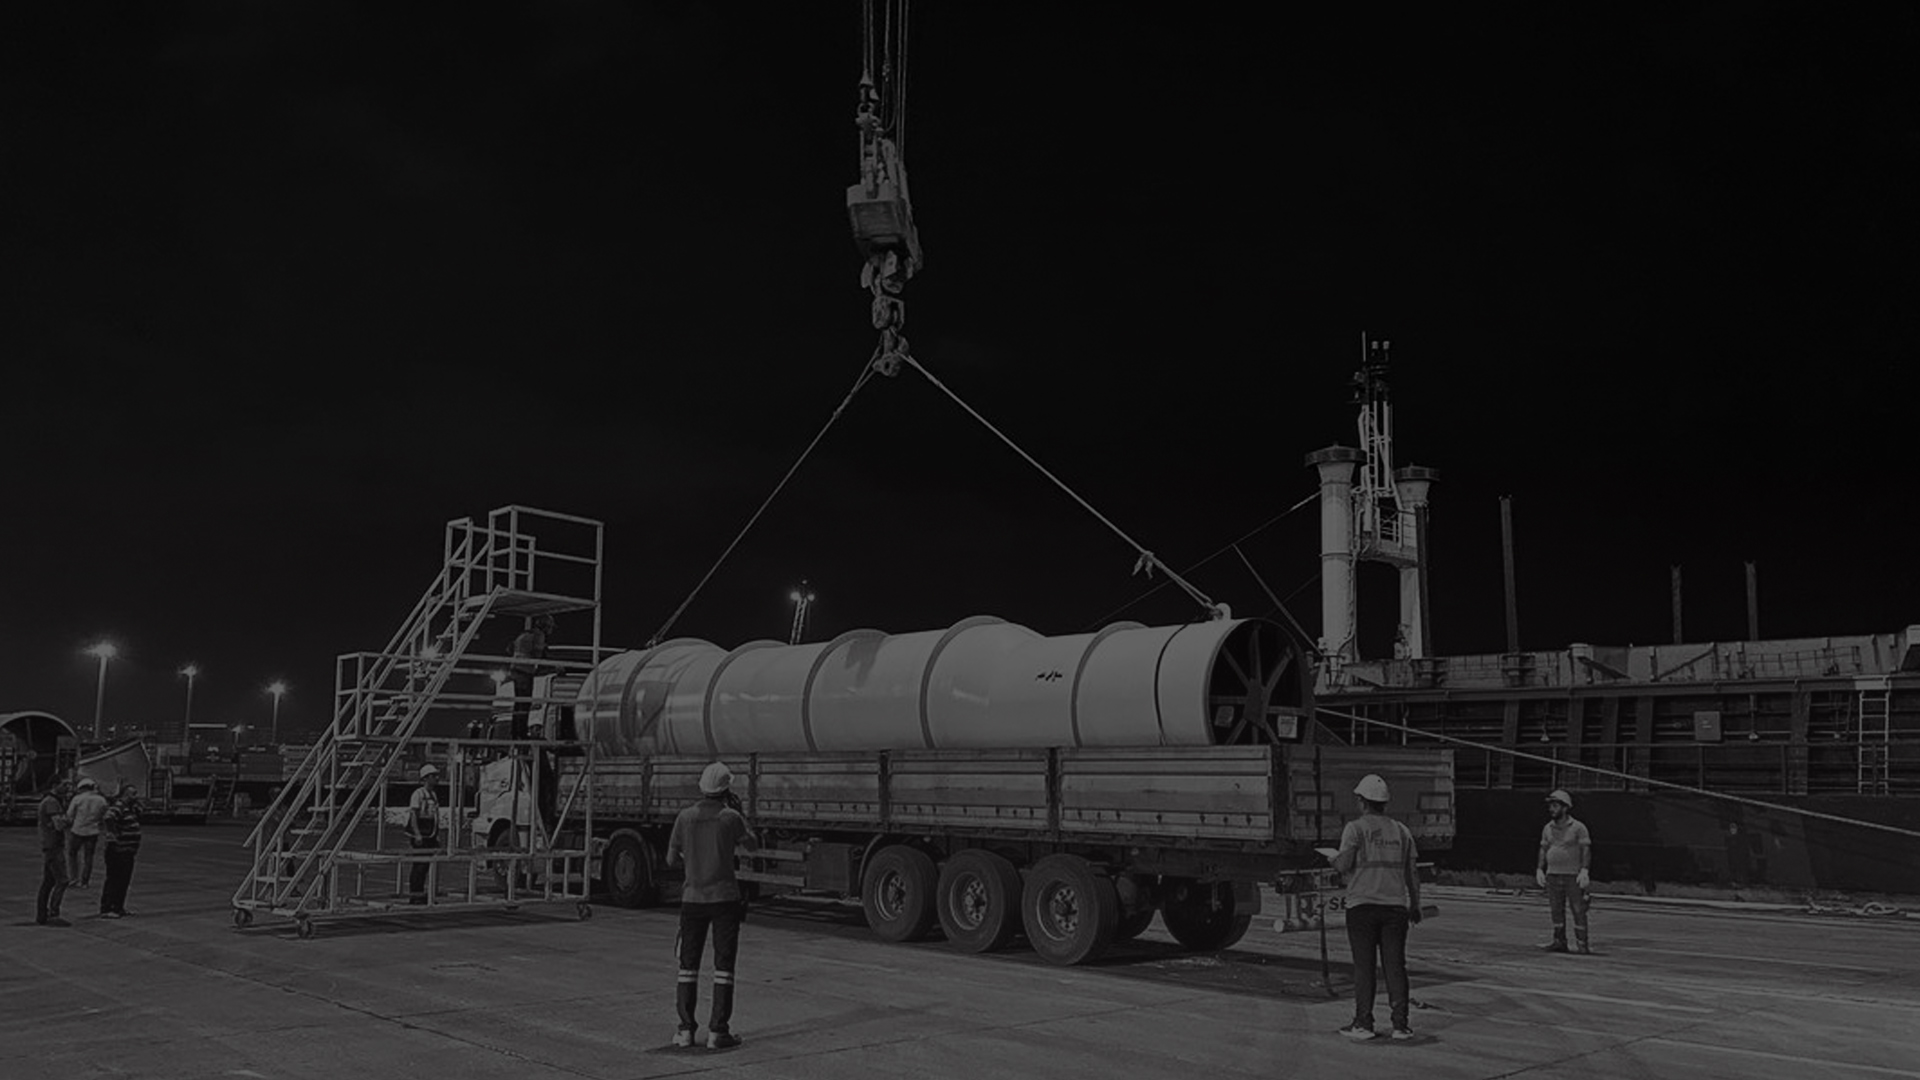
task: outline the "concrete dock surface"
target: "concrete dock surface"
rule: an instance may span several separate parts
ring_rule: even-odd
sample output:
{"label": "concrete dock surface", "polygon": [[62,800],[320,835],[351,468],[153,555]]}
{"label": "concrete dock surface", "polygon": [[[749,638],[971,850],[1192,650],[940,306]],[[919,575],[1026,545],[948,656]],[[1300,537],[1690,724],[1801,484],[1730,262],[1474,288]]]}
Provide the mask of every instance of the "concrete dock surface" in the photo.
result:
{"label": "concrete dock surface", "polygon": [[[1328,985],[1317,932],[1278,933],[1265,917],[1238,947],[1218,955],[1183,954],[1158,925],[1093,966],[1053,968],[1023,949],[971,957],[938,942],[891,946],[871,937],[854,906],[775,900],[755,906],[742,933],[736,1029],[744,1044],[728,1051],[672,1049],[676,910],[595,906],[583,921],[572,903],[323,922],[309,941],[272,917],[236,930],[227,901],[247,867],[243,825],[150,827],[134,875],[125,920],[96,918],[104,866],[62,905],[69,928],[33,924],[40,860],[33,828],[0,829],[0,858],[9,869],[0,888],[0,1076],[12,1078],[505,1078],[540,1080],[699,1076],[802,1080],[1175,1077],[1358,1078],[1920,1078],[1920,921],[1821,917],[1771,907],[1594,900],[1594,956],[1542,954],[1549,921],[1540,898],[1434,887],[1427,897],[1441,912],[1411,932],[1413,1041],[1389,1041],[1384,987],[1374,1011],[1382,1038],[1356,1044],[1334,1033],[1353,1016],[1345,932],[1327,933]],[[711,995],[709,962],[702,985],[702,1021]]]}

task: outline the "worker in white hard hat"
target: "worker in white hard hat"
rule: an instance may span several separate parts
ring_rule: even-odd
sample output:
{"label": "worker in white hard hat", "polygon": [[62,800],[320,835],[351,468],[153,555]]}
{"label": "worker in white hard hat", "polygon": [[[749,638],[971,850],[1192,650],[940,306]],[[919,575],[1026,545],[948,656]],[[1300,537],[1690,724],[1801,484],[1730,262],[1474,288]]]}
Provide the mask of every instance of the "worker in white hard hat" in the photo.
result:
{"label": "worker in white hard hat", "polygon": [[1413,1039],[1409,1021],[1410,991],[1405,954],[1409,926],[1421,921],[1416,845],[1410,829],[1385,813],[1391,797],[1388,783],[1378,774],[1369,774],[1353,789],[1362,814],[1344,826],[1333,866],[1346,880],[1345,912],[1355,975],[1354,1020],[1338,1033],[1355,1040],[1375,1039],[1374,1016],[1376,953],[1387,984],[1393,1039]]}
{"label": "worker in white hard hat", "polygon": [[[435,787],[440,771],[436,765],[429,763],[423,766],[418,775],[418,785],[408,801],[407,831],[411,847],[420,850],[437,848],[438,844],[438,805]],[[424,860],[414,863],[411,870],[409,903],[418,905],[427,903],[427,888],[430,863]]]}
{"label": "worker in white hard hat", "polygon": [[712,931],[715,974],[707,1047],[720,1050],[738,1045],[741,1039],[731,1031],[738,940],[744,912],[744,897],[734,871],[735,848],[757,849],[758,843],[744,815],[731,804],[732,771],[721,761],[707,765],[698,782],[702,798],[680,811],[671,830],[665,860],[668,868],[686,864],[676,950],[679,960],[676,1001],[678,1025],[673,1045],[681,1047],[693,1046],[697,1029],[698,977],[708,933]]}
{"label": "worker in white hard hat", "polygon": [[1585,955],[1591,953],[1588,923],[1591,843],[1588,827],[1571,816],[1572,798],[1566,790],[1555,790],[1546,797],[1550,820],[1542,828],[1535,882],[1547,891],[1553,927],[1553,940],[1542,947],[1547,951],[1564,953],[1569,951],[1566,928],[1567,907],[1572,907],[1575,935],[1575,952]]}

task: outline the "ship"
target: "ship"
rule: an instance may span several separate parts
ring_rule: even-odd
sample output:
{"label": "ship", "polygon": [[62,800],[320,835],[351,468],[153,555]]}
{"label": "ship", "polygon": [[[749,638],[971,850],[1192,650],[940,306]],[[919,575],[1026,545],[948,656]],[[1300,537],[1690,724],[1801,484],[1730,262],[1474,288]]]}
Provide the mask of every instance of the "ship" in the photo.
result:
{"label": "ship", "polygon": [[[1838,894],[1920,895],[1920,627],[1849,636],[1614,646],[1578,643],[1543,651],[1519,650],[1509,608],[1507,651],[1446,657],[1429,653],[1426,511],[1437,469],[1394,465],[1388,342],[1362,336],[1362,365],[1353,380],[1360,446],[1326,446],[1305,458],[1319,479],[1322,632],[1316,641],[1315,713],[1322,738],[1353,745],[1446,745],[1454,749],[1457,838],[1441,865],[1458,876],[1496,882],[1533,875],[1546,793],[1565,789],[1594,836],[1593,877],[1653,892],[1686,888],[1811,896]],[[1355,568],[1369,560],[1399,568],[1400,618],[1391,658],[1357,655]]]}

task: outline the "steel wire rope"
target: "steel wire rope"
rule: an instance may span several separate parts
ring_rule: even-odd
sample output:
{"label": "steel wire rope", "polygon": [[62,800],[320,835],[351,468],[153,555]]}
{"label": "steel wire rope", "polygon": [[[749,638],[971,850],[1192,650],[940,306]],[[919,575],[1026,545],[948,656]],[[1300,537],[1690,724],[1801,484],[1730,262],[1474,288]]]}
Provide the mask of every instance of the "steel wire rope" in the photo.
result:
{"label": "steel wire rope", "polygon": [[665,622],[646,643],[646,649],[656,646],[705,585],[757,522],[764,512],[800,467],[864,385],[875,374],[873,358],[863,364],[861,373],[842,401],[836,406],[824,424],[719,557]]}
{"label": "steel wire rope", "polygon": [[1230,546],[1260,587],[1274,604],[1273,611],[1281,615],[1307,652],[1318,660],[1320,655],[1312,637],[1285,606],[1286,601],[1275,594],[1264,578],[1242,550],[1237,541]]}
{"label": "steel wire rope", "polygon": [[879,44],[879,116],[882,137],[891,137],[896,120],[895,107],[895,66],[896,58],[894,45],[895,23],[893,4],[890,0],[883,9],[883,24],[878,34]]}
{"label": "steel wire rope", "polygon": [[1165,570],[1170,580],[1181,587],[1190,597],[1217,617],[1223,610],[1202,592],[1160,561],[1153,553],[1137,542],[1040,463],[943,383],[910,354],[901,354],[903,359],[991,432],[1138,552],[1135,571],[1145,568],[1150,574],[1155,565]]}
{"label": "steel wire rope", "polygon": [[1909,837],[1920,837],[1919,831],[1782,804],[1773,803],[1589,765],[1566,761],[1518,750],[1451,736],[1320,706],[1315,709],[1317,714],[1393,729],[1409,734],[1463,745],[1488,751],[1550,764],[1557,767],[1584,771],[1693,794],[1735,802],[1764,809],[1783,811],[1823,820],[1881,830]]}
{"label": "steel wire rope", "polygon": [[[1288,516],[1318,499],[1320,493],[1316,492],[1277,514],[1221,548],[1187,567],[1182,573],[1189,574]],[[1086,630],[1091,631],[1099,628],[1118,615],[1167,587],[1170,581],[1155,585],[1138,596],[1110,612],[1107,616],[1087,626]],[[1301,590],[1296,589],[1287,599]]]}
{"label": "steel wire rope", "polygon": [[909,0],[899,0],[898,60],[895,81],[896,100],[894,126],[894,136],[896,149],[904,163],[906,145],[905,134],[908,67]]}
{"label": "steel wire rope", "polygon": [[863,77],[870,82],[873,78],[874,57],[873,0],[864,0],[862,7],[862,65]]}

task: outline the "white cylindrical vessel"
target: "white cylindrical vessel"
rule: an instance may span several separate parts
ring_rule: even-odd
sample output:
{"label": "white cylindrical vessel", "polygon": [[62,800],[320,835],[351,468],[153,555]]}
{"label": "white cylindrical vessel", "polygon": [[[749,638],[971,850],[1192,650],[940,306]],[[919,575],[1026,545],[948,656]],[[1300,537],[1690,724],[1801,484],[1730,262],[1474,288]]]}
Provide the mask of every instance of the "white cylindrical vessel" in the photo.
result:
{"label": "white cylindrical vessel", "polygon": [[1201,746],[1260,737],[1259,725],[1245,721],[1310,706],[1304,659],[1286,632],[1264,620],[1228,619],[1158,628],[1120,622],[1094,633],[1052,637],[982,615],[943,629],[890,636],[874,630],[852,631],[826,643],[791,645],[759,640],[729,651],[699,639],[677,639],[648,650],[621,654],[603,662],[583,686],[575,712],[581,736],[607,755],[736,755],[759,752],[911,749]]}

